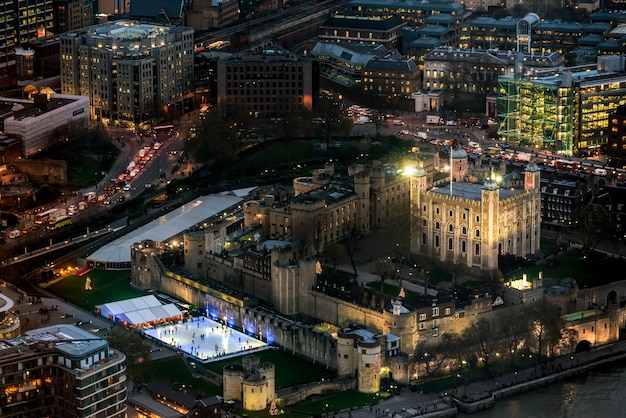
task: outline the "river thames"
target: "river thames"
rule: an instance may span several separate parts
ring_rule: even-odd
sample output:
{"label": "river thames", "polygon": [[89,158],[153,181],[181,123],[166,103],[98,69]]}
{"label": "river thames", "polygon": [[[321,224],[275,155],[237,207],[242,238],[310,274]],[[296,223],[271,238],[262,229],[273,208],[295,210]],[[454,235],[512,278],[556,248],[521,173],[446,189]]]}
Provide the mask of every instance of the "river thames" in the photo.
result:
{"label": "river thames", "polygon": [[541,418],[555,417],[582,418],[626,417],[626,404],[624,400],[626,396],[626,363],[623,362],[589,372],[586,376],[563,381],[534,391],[497,401],[495,407],[491,410],[469,415],[461,413],[457,416],[483,418],[520,418],[524,417]]}

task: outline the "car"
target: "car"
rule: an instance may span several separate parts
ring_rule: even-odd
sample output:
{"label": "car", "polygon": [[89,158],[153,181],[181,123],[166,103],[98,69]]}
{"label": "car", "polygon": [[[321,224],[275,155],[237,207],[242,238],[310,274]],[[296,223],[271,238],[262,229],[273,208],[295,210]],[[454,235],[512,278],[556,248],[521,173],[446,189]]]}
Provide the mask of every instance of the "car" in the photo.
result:
{"label": "car", "polygon": [[398,135],[408,135],[410,133],[409,130],[403,129],[405,130],[400,130],[398,133]]}
{"label": "car", "polygon": [[450,120],[446,121],[446,126],[457,126],[457,122],[453,120]]}
{"label": "car", "polygon": [[151,183],[146,183],[145,186],[145,188],[152,188],[153,186],[153,184]]}
{"label": "car", "polygon": [[127,184],[124,185],[123,190],[124,191],[130,191],[131,189],[131,185],[127,183]]}

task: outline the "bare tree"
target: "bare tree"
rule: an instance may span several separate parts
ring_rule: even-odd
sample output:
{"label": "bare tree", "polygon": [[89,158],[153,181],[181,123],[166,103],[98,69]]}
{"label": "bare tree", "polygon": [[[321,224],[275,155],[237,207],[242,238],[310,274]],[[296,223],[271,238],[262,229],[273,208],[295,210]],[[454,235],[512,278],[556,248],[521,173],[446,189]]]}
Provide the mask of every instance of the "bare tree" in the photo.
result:
{"label": "bare tree", "polygon": [[392,278],[395,273],[395,269],[390,261],[386,259],[382,259],[373,264],[373,273],[380,275],[380,291],[382,294],[383,290],[384,282],[388,279]]}
{"label": "bare tree", "polygon": [[515,357],[522,344],[526,341],[530,333],[530,324],[528,320],[528,313],[529,309],[522,305],[521,309],[510,308],[503,311],[502,314],[496,324],[496,332],[501,337],[502,345],[510,359],[511,365],[513,368],[515,364]]}
{"label": "bare tree", "polygon": [[[325,97],[319,99],[316,111],[317,119],[317,125],[320,131],[320,136],[326,139],[326,152],[329,153],[330,149],[330,144],[333,137],[337,132],[342,132],[345,134],[348,125],[353,123],[352,121],[347,115],[341,106],[331,98]],[[350,126],[350,130],[353,128]]]}
{"label": "bare tree", "polygon": [[323,255],[331,261],[333,270],[333,273],[335,273],[337,264],[343,261],[347,258],[347,254],[344,245],[337,242],[333,242],[325,246],[323,251]]}
{"label": "bare tree", "polygon": [[531,336],[535,343],[535,350],[539,357],[544,356],[550,357],[561,342],[563,338],[563,332],[565,328],[565,322],[558,307],[549,303],[542,299],[540,302],[533,304],[531,314]]}
{"label": "bare tree", "polygon": [[498,338],[493,331],[493,323],[484,317],[480,317],[468,327],[464,330],[463,335],[468,344],[468,346],[476,355],[483,364],[487,373],[489,370],[491,360],[497,350],[498,342],[499,344]]}
{"label": "bare tree", "polygon": [[343,241],[344,247],[345,245],[345,250],[349,258],[355,277],[358,277],[358,273],[356,265],[355,256],[357,252],[358,248],[359,239],[358,234],[355,228],[353,228],[350,233],[348,237]]}
{"label": "bare tree", "polygon": [[450,358],[450,348],[447,343],[450,340],[442,338],[437,344],[427,344],[422,341],[418,342],[414,355],[417,362],[424,365],[424,369],[429,379],[429,383],[432,384],[433,380],[436,375],[440,374],[444,365]]}

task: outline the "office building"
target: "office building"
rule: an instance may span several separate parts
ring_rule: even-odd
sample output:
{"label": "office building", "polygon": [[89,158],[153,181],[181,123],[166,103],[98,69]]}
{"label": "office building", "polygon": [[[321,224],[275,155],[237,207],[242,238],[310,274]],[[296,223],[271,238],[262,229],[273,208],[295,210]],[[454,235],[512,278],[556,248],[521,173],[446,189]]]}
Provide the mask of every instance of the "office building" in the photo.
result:
{"label": "office building", "polygon": [[302,106],[310,109],[313,105],[313,98],[317,96],[319,89],[319,82],[318,65],[310,59],[297,56],[287,51],[278,49],[267,49],[260,52],[245,52],[217,62],[217,98],[218,106],[227,105],[253,115],[268,115],[297,109]]}
{"label": "office building", "polygon": [[526,68],[554,68],[563,64],[564,58],[557,53],[541,54],[524,53],[514,54],[509,51],[473,49],[457,49],[442,47],[438,47],[428,53],[424,58],[423,88],[425,92],[435,88],[455,92],[466,92],[483,94],[496,94],[498,85],[498,76],[513,73],[516,57],[519,57],[521,64]]}
{"label": "office building", "polygon": [[0,403],[0,416],[7,418],[56,417],[89,417],[104,416],[114,418],[126,418],[126,374],[125,355],[109,347],[107,341],[91,333],[72,325],[61,324],[32,330],[17,338],[0,340],[0,367],[2,374],[0,389],[2,395]]}
{"label": "office building", "polygon": [[391,49],[395,49],[399,47],[399,41],[402,34],[402,28],[407,24],[399,16],[395,15],[391,17],[381,18],[377,18],[348,15],[333,15],[326,20],[320,27],[319,32],[319,39],[323,42],[356,43],[370,43],[381,44],[387,48]]}
{"label": "office building", "polygon": [[90,118],[109,123],[117,120],[125,123],[136,124],[158,117],[172,105],[182,112],[189,108],[193,101],[193,29],[188,27],[177,27],[121,20],[66,33],[61,36],[61,87],[64,94],[89,96]]}
{"label": "office building", "polygon": [[55,28],[55,33],[59,34],[80,29],[81,28],[90,26],[94,24],[94,15],[93,2],[90,0],[54,0],[53,4]]}
{"label": "office building", "polygon": [[[6,99],[5,103],[18,104],[20,108],[5,113],[1,119],[4,129],[4,133],[20,140],[22,145],[22,157],[31,157],[45,150],[59,140],[57,129],[63,126],[71,124],[76,128],[87,125],[89,110],[87,97],[79,96],[52,94],[35,94],[33,101],[22,99],[16,100]],[[67,181],[66,177],[63,182]]]}
{"label": "office building", "polygon": [[420,72],[416,63],[410,59],[381,59],[375,58],[368,61],[364,67],[362,73],[362,87],[365,93],[374,95],[391,97],[396,96],[406,97],[415,91],[419,90],[420,84]]}
{"label": "office building", "polygon": [[0,25],[0,84],[7,86],[12,85],[15,80],[16,62],[16,48],[34,39],[54,34],[53,0],[34,0],[30,1],[22,0],[1,0],[0,5],[0,13],[2,17],[2,25]]}
{"label": "office building", "polygon": [[609,132],[608,141],[606,147],[606,151],[608,158],[607,162],[609,166],[622,168],[626,166],[626,106],[619,106],[609,117]]}
{"label": "office building", "polygon": [[608,130],[609,116],[621,105],[626,104],[626,75],[623,55],[606,55],[598,58],[598,64],[587,66],[509,74],[499,77],[499,88],[497,100],[497,108],[499,123],[499,133],[503,140],[510,143],[550,150],[556,154],[570,156],[585,152],[588,148],[605,145],[609,134]]}

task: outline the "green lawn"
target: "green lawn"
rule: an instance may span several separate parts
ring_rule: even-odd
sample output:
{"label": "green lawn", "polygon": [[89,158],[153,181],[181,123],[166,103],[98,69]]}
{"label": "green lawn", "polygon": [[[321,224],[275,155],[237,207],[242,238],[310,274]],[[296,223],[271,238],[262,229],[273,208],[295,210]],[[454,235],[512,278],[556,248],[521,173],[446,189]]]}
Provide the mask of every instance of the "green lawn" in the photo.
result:
{"label": "green lawn", "polygon": [[556,258],[552,261],[548,260],[545,264],[524,268],[507,273],[504,277],[504,281],[520,279],[525,272],[529,281],[532,281],[541,271],[544,279],[563,278],[571,278],[575,280],[580,288],[597,286],[609,283],[615,281],[615,277],[619,277],[626,267],[626,263],[619,259],[605,256],[601,254],[593,254],[589,260],[582,250],[575,249],[563,254]]}
{"label": "green lawn", "polygon": [[180,384],[184,386],[194,393],[198,392],[202,393],[206,396],[218,395],[222,395],[222,388],[212,384],[201,378],[194,376],[191,372],[183,359],[179,356],[159,361],[152,361],[131,366],[128,369],[129,374],[135,381],[147,383],[154,380],[163,380],[168,381],[174,384]]}
{"label": "green lawn", "polygon": [[[321,380],[322,378],[327,379],[336,377],[336,373],[328,369],[322,364],[314,364],[304,359],[281,350],[267,350],[257,355],[262,362],[268,362],[274,364],[275,368],[276,382],[276,389],[298,385]],[[224,367],[228,365],[236,364],[241,365],[241,357],[232,359],[207,364],[205,367],[209,370],[221,375]]]}
{"label": "green lawn", "polygon": [[[69,276],[58,282],[49,286],[47,290],[68,301],[88,311],[93,311],[96,306],[102,304],[146,295],[146,292],[135,289],[130,284],[130,271],[125,271],[99,270],[95,269],[80,277],[75,275]],[[93,290],[89,291],[84,290],[87,276],[91,279],[91,283]]]}

